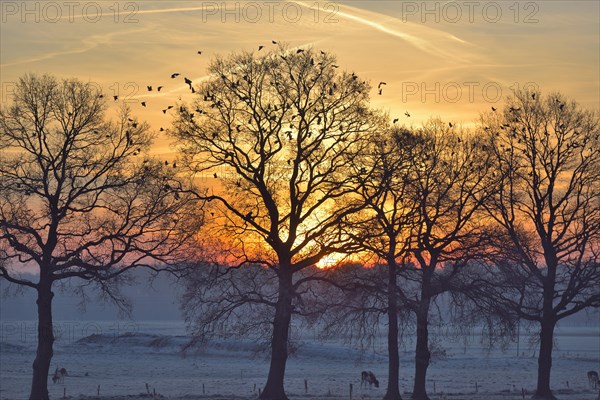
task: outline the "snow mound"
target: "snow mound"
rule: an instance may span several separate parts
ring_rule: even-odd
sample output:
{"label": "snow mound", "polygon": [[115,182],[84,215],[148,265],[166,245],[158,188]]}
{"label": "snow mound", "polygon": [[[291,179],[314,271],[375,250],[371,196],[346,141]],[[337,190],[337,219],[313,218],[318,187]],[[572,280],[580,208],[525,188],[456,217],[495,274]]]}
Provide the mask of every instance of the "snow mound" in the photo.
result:
{"label": "snow mound", "polygon": [[26,347],[24,346],[12,344],[5,342],[0,342],[0,353],[10,353],[8,352],[15,353],[21,353],[25,351]]}
{"label": "snow mound", "polygon": [[182,336],[174,336],[127,332],[119,335],[94,334],[81,338],[73,344],[78,347],[84,347],[124,352],[160,352],[175,353],[180,352],[182,347],[189,341],[189,338]]}

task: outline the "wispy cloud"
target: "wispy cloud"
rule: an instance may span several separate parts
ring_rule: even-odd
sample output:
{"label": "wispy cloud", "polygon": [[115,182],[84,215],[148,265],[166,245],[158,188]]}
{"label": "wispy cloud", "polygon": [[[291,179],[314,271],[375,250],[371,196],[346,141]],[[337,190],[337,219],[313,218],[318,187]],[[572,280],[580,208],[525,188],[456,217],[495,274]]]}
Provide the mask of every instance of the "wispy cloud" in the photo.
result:
{"label": "wispy cloud", "polygon": [[[115,11],[111,10],[110,15],[114,17],[117,16],[128,16],[134,18],[138,15],[150,14],[173,13],[186,12],[205,11],[214,9],[214,3],[211,3],[211,7],[207,9],[207,4],[200,7],[187,7],[167,8],[157,9],[143,10],[139,10]],[[60,20],[68,20],[81,19],[85,17],[85,15],[79,14],[75,14],[73,15],[66,15],[61,17]]]}
{"label": "wispy cloud", "polygon": [[[468,42],[453,35],[442,31],[419,25],[408,22],[404,22],[399,19],[369,11],[362,10],[358,8],[345,5],[344,6],[338,5],[341,9],[336,11],[335,15],[367,26],[384,33],[404,40],[415,47],[427,53],[438,56],[450,57],[456,60],[465,61],[456,51],[449,51],[444,47],[438,45],[440,39],[453,41],[467,46]],[[293,1],[306,8],[313,9],[320,7],[318,3],[308,4],[301,1]],[[404,31],[395,27],[391,27],[392,23],[395,26],[400,25],[405,26]]]}
{"label": "wispy cloud", "polygon": [[22,59],[11,62],[0,64],[0,67],[5,67],[33,63],[48,60],[57,57],[67,55],[84,53],[92,50],[101,45],[106,45],[112,43],[116,37],[129,35],[135,33],[143,32],[148,30],[148,28],[140,28],[118,32],[104,33],[90,36],[81,39],[80,43],[67,50],[56,51],[40,54],[30,58]]}

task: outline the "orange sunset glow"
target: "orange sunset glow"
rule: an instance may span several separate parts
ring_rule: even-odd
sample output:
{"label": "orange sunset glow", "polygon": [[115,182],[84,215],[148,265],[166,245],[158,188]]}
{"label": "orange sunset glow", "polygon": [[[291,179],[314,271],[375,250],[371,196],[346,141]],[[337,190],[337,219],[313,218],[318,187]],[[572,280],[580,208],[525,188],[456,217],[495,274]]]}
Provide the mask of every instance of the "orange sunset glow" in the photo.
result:
{"label": "orange sunset glow", "polygon": [[336,0],[227,1],[164,0],[0,0],[0,400],[100,399],[245,400],[484,400],[600,400],[600,2],[596,0]]}

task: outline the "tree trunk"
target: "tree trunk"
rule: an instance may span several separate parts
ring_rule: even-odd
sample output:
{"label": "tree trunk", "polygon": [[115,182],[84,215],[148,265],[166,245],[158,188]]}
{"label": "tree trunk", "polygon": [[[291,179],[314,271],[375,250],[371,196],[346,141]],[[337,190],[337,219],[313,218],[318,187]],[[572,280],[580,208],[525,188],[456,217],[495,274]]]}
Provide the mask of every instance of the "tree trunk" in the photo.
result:
{"label": "tree trunk", "polygon": [[288,400],[284,390],[284,383],[285,371],[288,354],[288,344],[292,307],[292,274],[282,271],[279,277],[279,290],[273,323],[273,331],[271,343],[271,356],[270,367],[267,381],[259,399],[266,400]]}
{"label": "tree trunk", "polygon": [[428,319],[430,300],[427,296],[422,296],[421,299],[417,315],[417,333],[415,359],[415,373],[413,393],[411,399],[416,400],[429,400],[426,391],[426,376],[430,358],[430,354],[428,342]]}
{"label": "tree trunk", "polygon": [[544,313],[541,325],[540,336],[540,345],[538,361],[538,374],[537,387],[533,399],[542,400],[557,400],[550,388],[550,380],[552,361],[553,342],[555,323],[553,317]]}
{"label": "tree trunk", "polygon": [[389,275],[388,280],[388,382],[387,391],[383,400],[402,400],[399,389],[399,360],[398,337],[398,308],[396,292],[397,286],[397,268],[396,263],[392,262],[388,264],[388,271]]}
{"label": "tree trunk", "polygon": [[38,340],[36,357],[33,363],[33,372],[32,385],[30,395],[30,400],[49,400],[48,387],[48,378],[51,360],[53,355],[53,345],[54,341],[52,315],[52,300],[54,295],[51,290],[52,280],[41,278],[38,288],[37,308],[38,310]]}

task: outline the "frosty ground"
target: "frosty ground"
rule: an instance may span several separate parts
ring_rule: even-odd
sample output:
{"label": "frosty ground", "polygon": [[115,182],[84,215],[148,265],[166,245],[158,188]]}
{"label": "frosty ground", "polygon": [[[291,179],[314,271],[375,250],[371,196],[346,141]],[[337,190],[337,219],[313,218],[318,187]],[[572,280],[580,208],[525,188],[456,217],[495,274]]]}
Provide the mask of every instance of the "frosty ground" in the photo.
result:
{"label": "frosty ground", "polygon": [[[181,354],[181,346],[189,341],[181,323],[121,322],[58,322],[57,339],[51,369],[64,366],[70,373],[63,384],[49,384],[51,398],[86,399],[138,399],[153,397],[168,399],[255,399],[267,376],[268,360],[260,345],[250,340],[216,339],[209,347]],[[445,351],[446,356],[435,357],[428,371],[428,388],[432,399],[499,400],[522,399],[522,389],[530,394],[535,385],[537,360],[525,337],[521,338],[518,358],[515,344],[505,351],[495,350],[489,351],[482,346],[478,337],[474,335],[466,345],[462,340],[440,339],[437,349]],[[288,363],[285,386],[291,400],[324,399],[349,399],[352,383],[352,399],[381,399],[385,393],[387,369],[384,338],[378,339],[373,346],[362,351],[339,340],[317,341],[313,332],[296,332],[297,352]],[[586,371],[600,369],[600,340],[598,327],[566,327],[557,330],[553,369],[553,388],[560,400],[593,400],[599,394],[589,387]],[[35,323],[30,321],[2,322],[0,346],[0,399],[27,399],[31,376],[31,365],[35,352]],[[409,399],[413,375],[413,343],[410,337],[404,337],[401,357],[401,388],[404,398]],[[380,388],[360,388],[360,370],[372,370],[380,381]]]}

